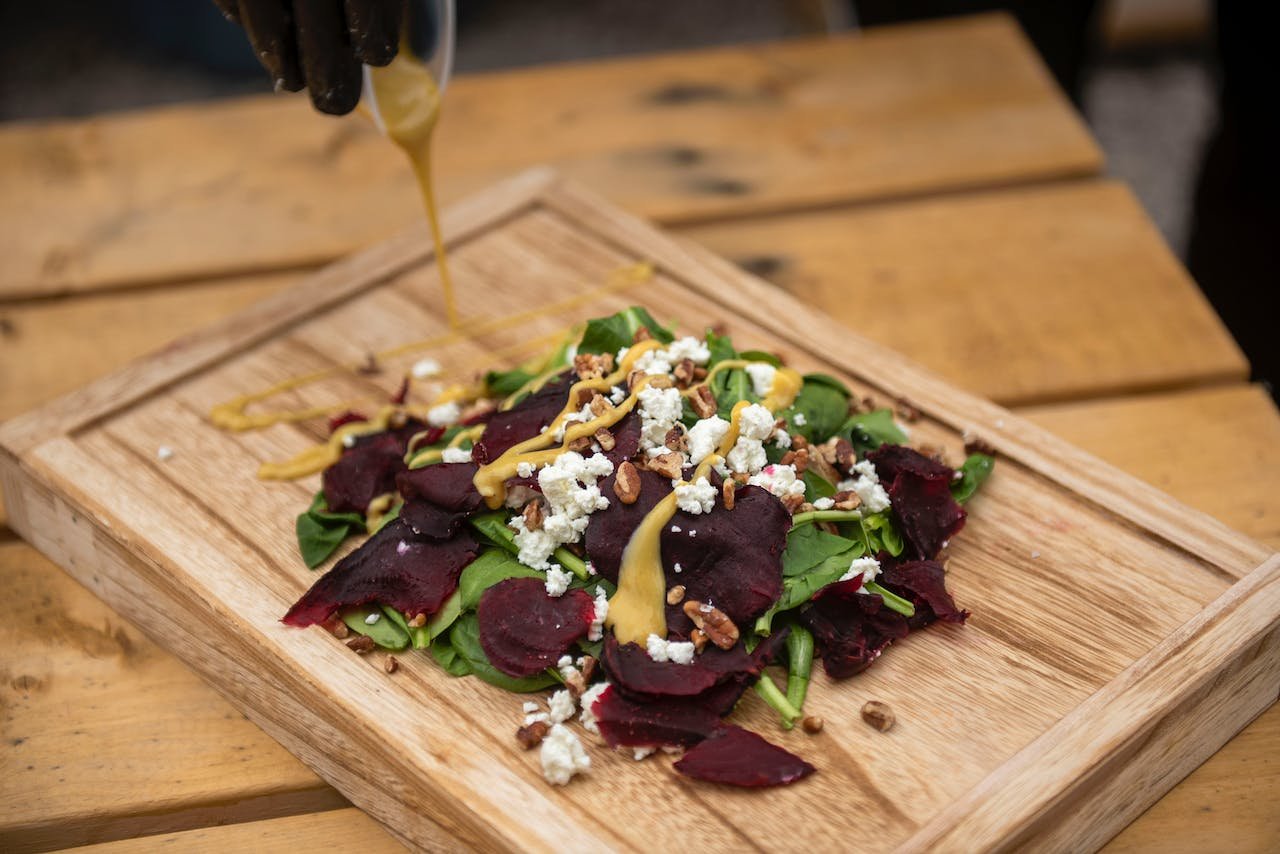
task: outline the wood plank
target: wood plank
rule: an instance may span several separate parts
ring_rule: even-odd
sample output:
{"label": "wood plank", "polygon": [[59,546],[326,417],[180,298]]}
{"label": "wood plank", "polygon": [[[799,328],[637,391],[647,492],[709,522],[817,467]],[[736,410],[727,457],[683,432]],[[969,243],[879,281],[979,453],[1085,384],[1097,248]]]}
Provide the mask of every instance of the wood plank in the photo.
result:
{"label": "wood plank", "polygon": [[[14,753],[21,771],[0,783],[5,811],[0,834],[17,848],[16,833],[45,849],[122,835],[161,833],[165,825],[148,813],[162,795],[177,796],[193,778],[209,788],[201,802],[190,788],[191,810],[172,815],[182,829],[199,827],[205,815],[197,807],[223,803],[227,821],[250,822],[254,815],[287,815],[289,802],[283,795],[314,788],[322,783],[183,666],[25,544],[0,545],[0,584],[16,618],[5,626],[2,691],[21,667],[44,687],[28,697],[8,701],[18,716],[6,724],[5,737],[23,740]],[[1238,387],[1030,409],[1032,420],[1232,526],[1280,547],[1280,531],[1274,499],[1258,517],[1252,495],[1263,499],[1280,474],[1280,419],[1265,392],[1257,387]],[[1123,832],[1116,842],[1124,850],[1151,850],[1173,839],[1222,839],[1227,827],[1233,841],[1274,839],[1274,817],[1280,809],[1280,707],[1273,707]],[[45,613],[73,615],[80,626],[110,625],[129,639],[130,659],[104,657],[76,642],[78,636],[45,629]],[[265,822],[251,832],[301,839],[333,838],[346,845],[375,841],[358,822],[349,834],[335,836],[326,812],[314,822]],[[191,764],[193,749],[201,756],[248,755],[252,760],[216,777]],[[1213,488],[1194,474],[1207,452]],[[75,733],[91,733],[96,751],[85,751]],[[187,733],[194,729],[198,736],[150,739],[149,733]],[[1231,452],[1215,453],[1222,435],[1231,435]],[[51,819],[38,835],[25,835],[44,815]],[[277,801],[251,796],[266,790],[282,793]],[[139,769],[138,780],[122,780],[121,770]],[[88,682],[96,693],[92,703],[81,702]],[[202,829],[198,838],[221,838],[217,829]],[[53,678],[46,662],[57,662],[58,679]],[[250,831],[229,827],[231,838]],[[254,802],[253,810],[235,806]]]}
{"label": "wood plank", "polygon": [[1238,347],[1126,186],[1107,181],[1082,183],[720,223],[686,230],[684,234],[707,248],[763,276],[868,337],[907,354],[953,382],[1007,405],[1093,396],[1247,377],[1248,366]]}
{"label": "wood plank", "polygon": [[[359,257],[303,287],[322,309],[274,319],[277,337],[260,311],[249,312],[155,369],[136,368],[127,387],[116,377],[71,399],[93,402],[88,413],[65,402],[0,430],[8,456],[2,468],[14,526],[94,590],[213,680],[260,725],[400,836],[421,845],[553,848],[572,837],[586,846],[674,845],[696,830],[725,846],[766,842],[752,831],[825,806],[830,819],[802,828],[811,847],[839,844],[854,816],[885,844],[942,837],[986,842],[1073,837],[1087,844],[1105,839],[1274,699],[1275,637],[1280,625],[1280,563],[1259,546],[990,404],[974,399],[698,249],[670,241],[574,185],[551,183],[528,211],[495,205],[489,222],[455,245],[465,317],[493,316],[489,281],[520,281],[525,294],[583,297],[559,319],[599,313],[637,298],[666,315],[729,319],[743,346],[771,342],[798,368],[824,363],[863,390],[910,397],[926,413],[914,435],[958,450],[961,426],[977,426],[1006,460],[970,516],[973,530],[1001,533],[954,544],[950,577],[958,599],[982,604],[965,630],[928,632],[894,649],[896,669],[931,676],[908,685],[883,666],[852,682],[816,686],[814,704],[830,722],[815,762],[834,786],[790,787],[761,798],[726,793],[723,813],[687,788],[667,813],[656,808],[676,795],[663,757],[640,765],[593,746],[594,768],[610,785],[547,790],[527,754],[505,753],[515,701],[470,680],[450,680],[416,655],[391,679],[323,634],[291,631],[276,622],[285,605],[313,579],[278,543],[288,496],[253,481],[254,445],[211,430],[201,416],[208,405],[278,366],[277,348],[327,334],[337,341],[355,318],[385,312],[388,345],[407,332],[395,313],[410,293],[431,316],[440,297],[422,289],[422,250],[404,242],[369,255],[388,282],[373,282]],[[891,751],[871,750],[853,711],[866,690],[889,699],[903,724]],[[611,267],[650,258],[660,273],[636,293],[620,293],[595,286]],[[1098,738],[1062,732],[1063,722],[1088,714]],[[977,786],[1009,809],[967,808]],[[216,645],[181,630],[188,625],[223,627]],[[151,449],[171,440],[178,455],[162,466]],[[1049,778],[1035,771],[1042,759],[1074,772]],[[958,694],[966,699],[965,716],[938,715]],[[1156,610],[1115,606],[1144,596],[1162,603]],[[309,400],[336,393],[323,384],[298,393]],[[757,703],[745,709],[745,721],[766,725]],[[476,343],[458,342],[443,354],[471,353]],[[876,809],[887,800],[904,806],[898,814]],[[1097,771],[1124,767],[1111,781]],[[1095,809],[1110,794],[1115,808]]]}
{"label": "wood plank", "polygon": [[[1096,173],[1102,160],[1099,150],[1009,18],[991,16],[835,37],[459,77],[451,84],[437,148],[441,191],[448,201],[520,168],[546,162],[588,182],[639,213],[670,223]],[[0,130],[0,297],[43,294],[310,266],[347,254],[421,220],[421,207],[405,164],[361,117],[333,120],[313,114],[302,97],[249,99],[77,121],[19,125]]]}

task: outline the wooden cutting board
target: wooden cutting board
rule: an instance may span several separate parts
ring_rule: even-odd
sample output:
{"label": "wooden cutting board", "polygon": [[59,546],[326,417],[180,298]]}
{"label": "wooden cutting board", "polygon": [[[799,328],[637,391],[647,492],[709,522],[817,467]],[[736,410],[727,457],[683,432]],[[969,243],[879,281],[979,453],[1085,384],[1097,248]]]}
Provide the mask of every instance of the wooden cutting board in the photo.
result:
{"label": "wooden cutting board", "polygon": [[[980,849],[1021,845],[1076,850],[1100,845],[1277,698],[1280,687],[1280,556],[991,404],[974,398],[715,257],[671,238],[546,171],[534,170],[461,203],[445,216],[465,332],[428,352],[457,378],[522,358],[567,324],[638,302],[692,330],[723,321],[740,346],[776,349],[796,368],[828,370],[881,401],[906,398],[924,414],[911,433],[959,457],[962,431],[975,431],[1000,451],[998,470],[970,507],[969,525],[951,548],[949,587],[973,616],[965,627],[937,626],[897,644],[868,673],[837,683],[818,675],[807,708],[828,722],[820,736],[780,731],[771,712],[749,692],[736,719],[815,763],[821,773],[798,785],[770,791],[738,791],[687,781],[661,755],[639,762],[590,740],[592,770],[563,789],[543,782],[536,757],[515,745],[522,699],[470,678],[450,679],[424,654],[401,655],[399,672],[387,676],[380,656],[358,657],[324,631],[287,629],[277,619],[315,577],[297,557],[292,524],[319,482],[261,483],[253,476],[259,461],[290,456],[324,435],[323,422],[229,435],[210,426],[206,413],[217,402],[298,374],[363,361],[367,353],[447,332],[425,233],[421,229],[334,265],[297,287],[0,429],[0,475],[13,527],[102,598],[195,668],[268,732],[410,846],[520,849]],[[385,398],[420,352],[386,360],[380,376],[345,370],[282,397],[292,406]],[[860,722],[859,707],[873,697],[893,707],[899,724],[884,735]],[[656,265],[652,281],[627,285],[615,271],[642,259]]]}

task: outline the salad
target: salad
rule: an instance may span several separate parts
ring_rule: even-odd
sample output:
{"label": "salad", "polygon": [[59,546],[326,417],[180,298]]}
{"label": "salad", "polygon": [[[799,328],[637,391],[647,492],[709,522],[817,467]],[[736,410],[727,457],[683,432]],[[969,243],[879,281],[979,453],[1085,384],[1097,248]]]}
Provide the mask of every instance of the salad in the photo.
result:
{"label": "salad", "polygon": [[581,739],[597,737],[640,758],[659,749],[682,754],[673,767],[688,777],[742,787],[794,783],[815,771],[805,760],[730,722],[735,705],[751,688],[777,712],[782,727],[819,731],[822,722],[803,713],[815,657],[835,680],[867,669],[891,643],[938,620],[963,624],[967,615],[948,595],[940,553],[966,522],[963,507],[993,470],[990,453],[971,453],[959,468],[910,446],[892,411],[858,398],[839,380],[823,374],[798,374],[769,352],[740,351],[716,330],[679,338],[639,306],[590,321],[547,355],[511,370],[491,372],[471,392],[447,394],[425,407],[407,404],[408,384],[376,418],[349,412],[332,420],[334,460],[323,472],[322,489],[296,521],[300,552],[309,567],[321,566],[350,536],[370,535],[319,578],[282,618],[290,627],[325,626],[356,651],[428,655],[451,676],[477,678],[512,692],[544,695],[546,704],[527,698],[515,737],[524,748],[538,748],[545,778],[562,785],[591,764]]}

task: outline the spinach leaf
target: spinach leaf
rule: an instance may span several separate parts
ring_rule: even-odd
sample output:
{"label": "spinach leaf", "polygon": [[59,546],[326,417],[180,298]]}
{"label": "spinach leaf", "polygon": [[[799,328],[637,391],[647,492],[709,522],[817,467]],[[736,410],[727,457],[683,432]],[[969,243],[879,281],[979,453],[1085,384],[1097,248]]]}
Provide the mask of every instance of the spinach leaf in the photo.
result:
{"label": "spinach leaf", "polygon": [[824,587],[838,580],[850,567],[852,560],[863,554],[861,544],[855,544],[851,549],[828,557],[802,574],[783,578],[783,591],[777,603],[756,622],[755,629],[756,634],[766,635],[771,632],[771,623],[776,614],[793,609],[805,603]]}
{"label": "spinach leaf", "polygon": [[806,486],[806,499],[811,502],[817,498],[832,497],[837,491],[835,485],[811,469],[807,469],[802,475],[802,479]]}
{"label": "spinach leaf", "polygon": [[538,375],[521,367],[518,367],[507,371],[490,371],[485,374],[484,383],[486,390],[486,396],[495,397],[507,397],[518,391]]}
{"label": "spinach leaf", "polygon": [[521,678],[512,677],[499,671],[489,662],[480,643],[478,621],[474,614],[468,614],[456,620],[449,634],[450,642],[457,653],[471,669],[472,673],[482,680],[509,691],[524,693],[541,690],[557,683],[557,679],[547,673]]}
{"label": "spinach leaf", "polygon": [[633,344],[635,332],[641,328],[647,328],[653,337],[664,344],[671,342],[674,337],[671,332],[657,323],[645,308],[637,306],[633,306],[608,317],[594,319],[588,322],[578,347],[579,353],[601,353],[616,354],[619,349]]}
{"label": "spinach leaf", "polygon": [[309,509],[297,517],[295,530],[301,555],[306,566],[313,569],[325,561],[351,534],[365,532],[365,517],[357,513],[335,513],[328,511],[322,490],[315,495]]}
{"label": "spinach leaf", "polygon": [[486,589],[506,579],[520,577],[544,578],[546,574],[522,565],[508,552],[497,549],[492,549],[484,552],[464,569],[460,577],[458,590],[461,597],[461,608],[470,611],[477,607],[479,600]]}
{"label": "spinach leaf", "polygon": [[783,574],[787,577],[802,575],[834,555],[841,554],[854,548],[855,542],[846,538],[827,533],[814,525],[804,525],[790,530],[782,559]]}
{"label": "spinach leaf", "polygon": [[[462,613],[462,596],[459,590],[455,590],[436,613],[427,622],[420,631],[425,632],[427,643],[440,636],[451,626]],[[415,638],[415,648],[420,648],[417,643]]]}
{"label": "spinach leaf", "polygon": [[860,413],[849,417],[836,432],[850,441],[854,449],[860,456],[885,444],[902,444],[908,442],[908,437],[894,421],[892,410],[885,408],[866,413]]}
{"label": "spinach leaf", "polygon": [[961,478],[952,482],[950,489],[955,500],[960,503],[964,503],[970,499],[986,481],[992,472],[994,465],[994,458],[985,454],[976,453],[968,456],[960,468]]}
{"label": "spinach leaf", "polygon": [[776,368],[781,367],[782,365],[781,359],[775,354],[759,350],[747,350],[740,353],[737,358],[750,362],[761,362],[769,364]]}
{"label": "spinach leaf", "polygon": [[883,550],[896,557],[902,553],[904,545],[900,535],[890,518],[887,511],[865,516],[859,522],[862,529],[865,541],[868,547],[868,553],[874,555]]}
{"label": "spinach leaf", "polygon": [[429,651],[433,659],[447,672],[456,677],[471,675],[473,671],[468,663],[457,651],[453,646],[448,636],[442,635],[434,640],[429,647]]}
{"label": "spinach leaf", "polygon": [[469,522],[476,531],[491,544],[514,554],[518,554],[518,548],[514,542],[515,533],[507,524],[509,513],[504,510],[498,510],[476,515],[470,518]]}
{"label": "spinach leaf", "polygon": [[[788,421],[791,432],[800,434],[813,443],[823,443],[843,427],[848,417],[848,392],[838,380],[821,374],[809,374],[804,377],[804,382],[792,406],[780,415]],[[795,414],[803,415],[803,424],[796,424]]]}
{"label": "spinach leaf", "polygon": [[[409,635],[394,620],[386,617],[378,605],[369,605],[349,609],[342,615],[342,619],[351,630],[370,638],[381,647],[394,650],[401,650],[409,645]],[[377,615],[378,619],[372,624],[367,623],[365,619],[371,615]]]}
{"label": "spinach leaf", "polygon": [[707,365],[708,369],[721,361],[737,358],[737,354],[729,337],[716,334],[713,330],[708,329],[705,338],[710,353],[710,357]]}
{"label": "spinach leaf", "polygon": [[717,374],[711,380],[711,390],[717,399],[719,417],[730,420],[733,408],[739,401],[759,402],[759,397],[754,394],[750,377],[743,369],[728,369]]}
{"label": "spinach leaf", "polygon": [[848,400],[853,396],[851,390],[839,379],[830,375],[822,373],[812,373],[804,375],[804,380],[806,384],[822,385],[830,388],[838,392]]}

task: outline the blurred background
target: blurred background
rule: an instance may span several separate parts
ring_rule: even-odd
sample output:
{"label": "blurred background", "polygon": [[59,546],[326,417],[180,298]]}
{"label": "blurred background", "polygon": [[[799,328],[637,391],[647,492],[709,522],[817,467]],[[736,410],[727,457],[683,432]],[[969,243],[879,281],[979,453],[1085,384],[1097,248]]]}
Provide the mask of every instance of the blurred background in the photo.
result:
{"label": "blurred background", "polygon": [[[1275,98],[1277,71],[1265,56],[1264,19],[1270,4],[1203,0],[1017,0],[689,0],[661,3],[627,0],[459,0],[457,72],[467,72],[820,33],[1002,8],[1014,13],[1103,146],[1111,174],[1130,183],[1163,233],[1239,340],[1261,380],[1280,376],[1267,305],[1276,292],[1279,229]],[[265,92],[271,89],[240,31],[224,20],[208,0],[8,0],[0,5],[0,121],[74,117],[163,103]]]}

